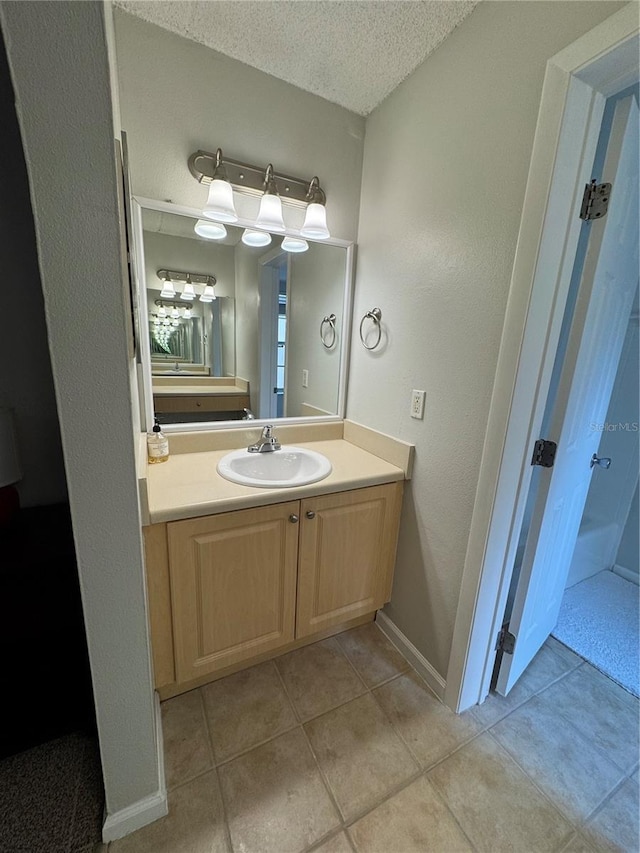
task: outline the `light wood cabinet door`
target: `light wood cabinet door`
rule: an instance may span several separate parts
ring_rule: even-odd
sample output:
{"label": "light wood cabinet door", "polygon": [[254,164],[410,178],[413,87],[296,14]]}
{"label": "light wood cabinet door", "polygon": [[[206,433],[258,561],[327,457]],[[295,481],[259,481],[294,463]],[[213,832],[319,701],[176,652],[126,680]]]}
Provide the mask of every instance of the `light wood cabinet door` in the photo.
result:
{"label": "light wood cabinet door", "polygon": [[191,680],[284,645],[294,639],[297,552],[299,524],[290,522],[290,515],[299,516],[300,505],[299,501],[168,523],[168,538],[176,678],[178,682]]}
{"label": "light wood cabinet door", "polygon": [[304,637],[376,610],[390,599],[396,550],[403,482],[389,484],[301,500],[301,520],[298,573],[296,637]]}

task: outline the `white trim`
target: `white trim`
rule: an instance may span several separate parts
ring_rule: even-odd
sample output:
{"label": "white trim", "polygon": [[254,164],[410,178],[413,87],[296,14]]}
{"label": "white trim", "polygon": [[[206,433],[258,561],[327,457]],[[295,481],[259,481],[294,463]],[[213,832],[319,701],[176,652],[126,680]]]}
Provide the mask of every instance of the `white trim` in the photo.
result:
{"label": "white trim", "polygon": [[612,567],[611,571],[622,578],[635,584],[640,586],[640,579],[637,571],[635,572],[628,568],[616,563]]}
{"label": "white trim", "polygon": [[445,680],[441,676],[383,611],[377,611],[375,622],[386,637],[411,664],[439,699],[443,700],[446,684]]}
{"label": "white trim", "polygon": [[167,815],[168,811],[168,804],[165,777],[163,740],[159,694],[155,691],[155,700],[157,764],[159,769],[159,790],[125,808],[109,815],[105,819],[102,830],[102,840],[106,843],[123,837]]}
{"label": "white trim", "polygon": [[606,97],[625,87],[637,71],[638,4],[632,2],[548,61],[530,167],[476,495],[446,683],[445,703],[458,712],[483,701],[488,693],[495,655],[495,640],[502,621],[531,473],[530,453],[542,420],[580,226],[573,215],[592,167],[601,115]]}

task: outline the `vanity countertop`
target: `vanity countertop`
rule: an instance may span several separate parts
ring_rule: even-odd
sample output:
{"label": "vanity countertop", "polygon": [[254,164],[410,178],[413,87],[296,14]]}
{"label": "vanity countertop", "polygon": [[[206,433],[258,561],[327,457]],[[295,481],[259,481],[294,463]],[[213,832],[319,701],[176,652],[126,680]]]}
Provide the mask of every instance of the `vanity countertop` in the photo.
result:
{"label": "vanity countertop", "polygon": [[162,385],[152,382],[152,391],[155,396],[214,396],[218,397],[223,396],[231,396],[246,395],[247,391],[246,386],[242,386],[235,384],[214,385],[200,384],[191,384],[184,380],[174,384],[163,383]]}
{"label": "vanity countertop", "polygon": [[146,491],[148,502],[148,523],[152,524],[295,500],[308,497],[404,480],[408,472],[342,437],[330,440],[298,441],[287,443],[317,451],[328,457],[332,464],[332,472],[321,481],[303,486],[271,489],[249,487],[230,482],[218,474],[216,468],[218,461],[228,453],[227,449],[173,454],[166,462],[147,466]]}

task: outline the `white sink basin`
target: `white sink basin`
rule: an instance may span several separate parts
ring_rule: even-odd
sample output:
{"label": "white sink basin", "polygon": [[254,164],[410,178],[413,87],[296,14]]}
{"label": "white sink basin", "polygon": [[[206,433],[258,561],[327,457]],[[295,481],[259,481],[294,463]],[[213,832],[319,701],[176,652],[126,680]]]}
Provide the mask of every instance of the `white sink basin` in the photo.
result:
{"label": "white sink basin", "polygon": [[332,467],[328,458],[318,452],[305,448],[283,445],[280,450],[269,452],[249,452],[245,449],[235,450],[225,455],[218,463],[217,470],[220,475],[231,482],[254,487],[273,488],[296,487],[320,481],[331,473]]}

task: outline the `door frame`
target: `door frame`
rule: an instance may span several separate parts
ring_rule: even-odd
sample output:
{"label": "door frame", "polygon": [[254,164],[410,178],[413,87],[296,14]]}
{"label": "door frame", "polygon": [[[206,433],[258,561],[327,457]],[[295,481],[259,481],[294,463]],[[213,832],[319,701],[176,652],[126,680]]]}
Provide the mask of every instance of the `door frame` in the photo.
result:
{"label": "door frame", "polygon": [[507,599],[532,471],[530,462],[533,444],[541,428],[582,222],[578,216],[585,185],[589,183],[606,99],[639,80],[639,25],[637,4],[633,1],[548,61],[545,75],[489,415],[487,425],[444,696],[445,703],[458,713],[482,701],[488,696],[496,653],[495,647]]}

